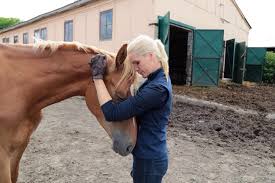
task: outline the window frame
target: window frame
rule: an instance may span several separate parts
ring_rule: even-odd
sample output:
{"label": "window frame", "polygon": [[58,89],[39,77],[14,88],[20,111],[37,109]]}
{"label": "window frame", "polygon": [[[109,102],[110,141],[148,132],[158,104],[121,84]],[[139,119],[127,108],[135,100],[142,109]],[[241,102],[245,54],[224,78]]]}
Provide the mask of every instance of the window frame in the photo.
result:
{"label": "window frame", "polygon": [[[47,40],[48,35],[47,34],[47,28],[45,27],[43,28],[41,28],[40,31],[40,39],[45,40]],[[42,39],[43,34],[42,36],[43,31],[45,31],[45,38],[43,37]]]}
{"label": "window frame", "polygon": [[[113,34],[113,9],[108,9],[110,10],[107,10],[100,12],[99,21],[99,40],[102,41],[108,40],[112,40]],[[111,13],[111,24],[108,24],[108,21],[106,17],[107,17],[108,13]],[[108,26],[112,26],[109,28],[111,28],[111,32],[112,33],[108,34]],[[103,21],[102,23],[103,16],[105,16],[105,23],[106,24],[102,25]],[[103,29],[104,27],[104,31]]]}
{"label": "window frame", "polygon": [[[47,27],[43,27],[45,28],[35,29],[34,32],[34,37],[39,39],[44,40],[46,41],[48,36],[47,29]],[[45,29],[45,39],[44,37],[42,38],[43,35],[42,34]],[[34,38],[34,43],[36,43],[35,39]]]}
{"label": "window frame", "polygon": [[[35,29],[34,32],[34,38],[40,39],[40,29]],[[34,43],[36,43],[36,39],[34,39]],[[36,35],[37,32],[37,37]]]}
{"label": "window frame", "polygon": [[10,40],[9,37],[6,37],[1,40],[5,42],[2,43],[9,43]]}
{"label": "window frame", "polygon": [[14,36],[13,37],[13,43],[15,44],[19,43],[19,37],[20,36],[16,35]]}
{"label": "window frame", "polygon": [[[68,20],[64,22],[64,41],[67,42],[72,42],[73,40],[74,35],[74,31],[73,20]],[[72,26],[71,30],[69,26],[70,25]],[[68,26],[68,30],[66,29]],[[72,31],[70,34],[70,30]],[[70,37],[69,38],[69,39],[66,38]]]}
{"label": "window frame", "polygon": [[23,44],[29,44],[29,34],[30,33],[27,32],[23,33]]}

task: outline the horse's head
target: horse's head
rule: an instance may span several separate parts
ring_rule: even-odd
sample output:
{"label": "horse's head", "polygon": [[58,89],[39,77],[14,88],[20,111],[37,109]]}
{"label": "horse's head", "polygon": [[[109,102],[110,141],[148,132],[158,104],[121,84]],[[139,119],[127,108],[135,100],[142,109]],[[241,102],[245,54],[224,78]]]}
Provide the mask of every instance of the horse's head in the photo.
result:
{"label": "horse's head", "polygon": [[[123,156],[128,155],[132,151],[134,147],[136,142],[137,130],[136,122],[134,118],[119,122],[106,122],[103,114],[100,108],[97,98],[95,88],[92,83],[88,88],[85,96],[88,107],[91,111],[97,118],[100,123],[112,139],[113,143],[113,150]],[[131,95],[130,88],[135,78],[135,72],[129,62],[124,62],[126,58],[127,54],[127,46],[125,43],[120,49],[115,59],[112,55],[107,55],[108,66],[107,67],[107,72],[104,78],[104,81],[108,90],[114,101],[119,101],[125,99]],[[96,106],[94,102],[94,101],[96,101]]]}

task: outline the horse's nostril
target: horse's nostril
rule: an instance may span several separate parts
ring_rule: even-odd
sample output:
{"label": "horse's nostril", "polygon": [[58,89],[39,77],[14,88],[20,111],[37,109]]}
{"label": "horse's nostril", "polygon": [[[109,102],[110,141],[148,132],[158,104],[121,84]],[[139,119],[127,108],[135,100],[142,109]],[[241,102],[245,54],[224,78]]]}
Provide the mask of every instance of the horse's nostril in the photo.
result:
{"label": "horse's nostril", "polygon": [[131,145],[129,145],[126,150],[127,152],[131,152],[133,150],[133,146]]}
{"label": "horse's nostril", "polygon": [[126,140],[128,139],[123,136],[119,134],[120,135],[113,135],[113,142],[112,147],[115,152],[123,156],[126,156],[131,153],[134,147],[134,145],[130,142]]}

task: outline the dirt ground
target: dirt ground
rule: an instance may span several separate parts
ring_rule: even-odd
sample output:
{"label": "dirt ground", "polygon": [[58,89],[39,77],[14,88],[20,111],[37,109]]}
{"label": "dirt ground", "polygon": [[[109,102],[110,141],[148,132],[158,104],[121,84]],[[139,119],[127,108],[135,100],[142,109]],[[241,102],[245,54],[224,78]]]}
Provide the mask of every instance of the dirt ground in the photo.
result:
{"label": "dirt ground", "polygon": [[[168,144],[170,161],[168,172],[164,179],[164,183],[270,183],[275,182],[275,120],[268,120],[262,116],[237,114],[232,111],[221,111],[217,109],[195,106],[178,101],[174,101],[173,110],[170,120],[168,134]],[[44,109],[44,119],[32,137],[29,145],[21,161],[19,183],[46,183],[70,183],[74,182],[85,183],[131,183],[130,173],[132,160],[132,156],[120,157],[111,150],[111,141],[103,130],[88,111],[83,100],[77,96]],[[260,87],[241,87],[224,85],[219,88],[208,88],[174,87],[175,92],[195,97],[238,106],[264,112],[274,112],[275,102],[275,91],[273,87],[266,86]]]}
{"label": "dirt ground", "polygon": [[250,109],[265,113],[275,111],[275,85],[271,86],[272,85],[255,85],[257,84],[247,82],[242,85],[226,82],[220,82],[219,87],[199,87],[177,86],[173,86],[173,90],[175,94],[180,94],[205,100],[212,101],[223,104],[230,105],[238,106],[245,109]]}

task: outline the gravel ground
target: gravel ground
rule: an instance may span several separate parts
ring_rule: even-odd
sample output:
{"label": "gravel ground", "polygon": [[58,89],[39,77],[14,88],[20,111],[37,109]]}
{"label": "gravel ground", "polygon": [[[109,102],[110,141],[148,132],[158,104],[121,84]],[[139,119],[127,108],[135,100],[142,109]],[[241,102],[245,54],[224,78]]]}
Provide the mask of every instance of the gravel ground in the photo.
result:
{"label": "gravel ground", "polygon": [[[166,175],[163,182],[172,183],[219,183],[223,182],[230,183],[268,183],[275,182],[275,160],[273,139],[275,136],[275,121],[264,119],[259,116],[240,115],[230,111],[220,111],[216,109],[212,109],[183,104],[181,101],[174,101],[174,106],[170,121],[168,133],[168,143],[170,160],[168,173]],[[130,174],[132,159],[131,155],[124,157],[120,157],[111,150],[111,141],[105,132],[98,124],[93,116],[89,113],[83,100],[77,96],[49,107],[44,110],[44,117],[41,123],[31,139],[30,143],[21,160],[20,171],[18,182],[23,183],[37,183],[41,182],[60,183],[70,183],[74,182],[85,183],[127,183],[132,182]]]}
{"label": "gravel ground", "polygon": [[[170,117],[168,132],[168,144],[170,161],[168,170],[163,182],[184,183],[219,183],[223,182],[234,183],[268,183],[275,182],[275,120],[269,120],[263,116],[267,113],[275,112],[275,86],[253,85],[240,86],[235,84],[222,84],[217,88],[192,87],[184,86],[174,86],[174,93],[229,105],[237,106],[242,108],[255,110],[264,115],[242,115],[229,110],[224,111],[211,107],[201,107],[184,103],[179,100],[174,100],[173,111]],[[18,182],[35,183],[39,182],[62,183],[70,183],[74,182],[85,183],[104,183],[108,182],[117,183],[125,183],[132,182],[130,175],[132,156],[122,157],[111,150],[111,141],[107,135],[87,109],[84,101],[79,96],[69,99],[48,107],[43,111],[44,115],[42,122],[32,136],[30,143],[21,159],[20,172]]]}

